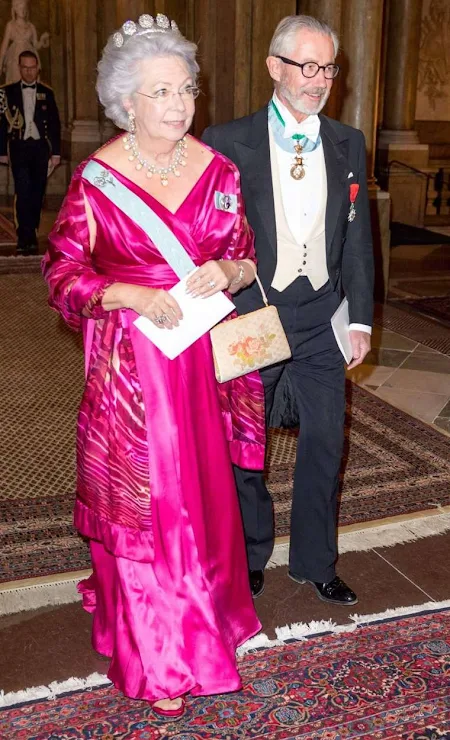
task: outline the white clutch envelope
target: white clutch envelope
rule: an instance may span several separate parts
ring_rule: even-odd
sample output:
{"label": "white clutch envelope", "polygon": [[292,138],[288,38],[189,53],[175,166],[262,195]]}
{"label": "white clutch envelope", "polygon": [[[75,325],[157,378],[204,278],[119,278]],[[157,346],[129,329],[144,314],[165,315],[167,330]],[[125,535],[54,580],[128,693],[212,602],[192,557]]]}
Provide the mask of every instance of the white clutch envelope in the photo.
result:
{"label": "white clutch envelope", "polygon": [[183,314],[183,319],[179,322],[179,326],[171,330],[158,328],[150,319],[140,315],[133,324],[146,336],[170,359],[174,359],[226,316],[235,309],[234,305],[221,291],[207,298],[194,298],[186,293],[186,282],[189,276],[188,275],[168,291],[178,303]]}
{"label": "white clutch envelope", "polygon": [[349,333],[349,315],[347,298],[344,298],[331,318],[331,324],[338,346],[342,353],[347,364],[351,362],[353,355]]}

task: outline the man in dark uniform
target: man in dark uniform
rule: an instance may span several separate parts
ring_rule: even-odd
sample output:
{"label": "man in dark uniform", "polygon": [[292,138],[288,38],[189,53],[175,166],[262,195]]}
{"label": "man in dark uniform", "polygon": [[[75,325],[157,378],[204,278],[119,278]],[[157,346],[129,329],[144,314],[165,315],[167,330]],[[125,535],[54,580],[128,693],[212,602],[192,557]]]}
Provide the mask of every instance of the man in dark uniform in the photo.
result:
{"label": "man in dark uniform", "polygon": [[48,174],[60,163],[60,120],[53,92],[50,87],[37,81],[39,73],[39,65],[37,57],[32,51],[26,51],[19,56],[19,64],[21,78],[19,82],[3,86],[0,91],[0,164],[11,164],[15,187],[15,217],[17,236],[17,254],[37,254],[38,248],[37,233]]}

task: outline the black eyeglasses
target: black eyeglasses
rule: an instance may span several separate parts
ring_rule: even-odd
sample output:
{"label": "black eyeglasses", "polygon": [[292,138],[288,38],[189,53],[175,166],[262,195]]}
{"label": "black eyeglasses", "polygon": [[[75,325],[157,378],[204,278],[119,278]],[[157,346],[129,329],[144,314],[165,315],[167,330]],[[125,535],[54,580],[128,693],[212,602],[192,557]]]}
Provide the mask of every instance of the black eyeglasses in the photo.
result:
{"label": "black eyeglasses", "polygon": [[277,55],[277,56],[283,63],[298,67],[302,70],[303,77],[312,78],[316,76],[321,68],[324,72],[325,79],[333,79],[338,75],[340,68],[337,64],[320,65],[314,62],[299,63],[283,56]]}

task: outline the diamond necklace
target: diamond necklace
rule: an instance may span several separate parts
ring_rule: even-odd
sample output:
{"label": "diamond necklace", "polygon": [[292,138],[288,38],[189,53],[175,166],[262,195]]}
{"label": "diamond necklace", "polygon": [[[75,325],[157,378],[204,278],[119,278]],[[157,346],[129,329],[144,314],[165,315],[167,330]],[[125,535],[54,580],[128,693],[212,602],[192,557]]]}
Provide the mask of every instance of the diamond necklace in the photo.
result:
{"label": "diamond necklace", "polygon": [[139,171],[143,169],[146,170],[146,175],[148,179],[155,175],[160,175],[161,186],[167,186],[169,174],[173,174],[175,177],[179,177],[181,173],[178,166],[186,167],[187,149],[187,141],[185,137],[178,141],[176,145],[171,163],[166,167],[157,167],[142,156],[138,149],[135,134],[129,133],[123,139],[125,151],[131,150],[131,154],[127,157],[130,162],[136,161],[135,169]]}

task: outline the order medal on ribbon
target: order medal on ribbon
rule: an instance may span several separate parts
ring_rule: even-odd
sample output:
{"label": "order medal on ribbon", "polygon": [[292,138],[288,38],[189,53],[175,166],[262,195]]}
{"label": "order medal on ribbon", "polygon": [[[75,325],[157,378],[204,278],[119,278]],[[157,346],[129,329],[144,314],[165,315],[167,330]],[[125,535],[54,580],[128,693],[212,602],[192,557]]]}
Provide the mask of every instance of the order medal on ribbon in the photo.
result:
{"label": "order medal on ribbon", "polygon": [[291,177],[296,180],[300,180],[304,177],[305,173],[302,154],[303,148],[298,140],[294,147],[296,153],[295,156],[295,161],[293,165],[290,170]]}
{"label": "order medal on ribbon", "polygon": [[359,190],[359,184],[355,183],[350,185],[350,207],[348,217],[348,222],[352,222],[355,219],[356,215],[355,201]]}

